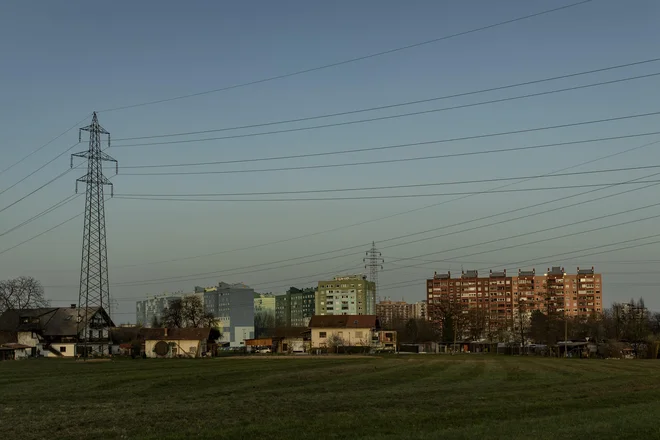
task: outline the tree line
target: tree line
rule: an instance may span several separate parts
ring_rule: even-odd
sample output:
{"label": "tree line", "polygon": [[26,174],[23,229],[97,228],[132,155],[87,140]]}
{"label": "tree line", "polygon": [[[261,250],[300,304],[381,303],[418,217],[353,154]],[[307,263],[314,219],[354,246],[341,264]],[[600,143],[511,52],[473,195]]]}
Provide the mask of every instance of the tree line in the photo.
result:
{"label": "tree line", "polygon": [[407,320],[395,319],[384,324],[385,328],[397,331],[399,343],[441,342],[448,343],[459,341],[482,341],[512,343],[524,346],[531,343],[538,344],[553,345],[567,338],[572,341],[585,340],[596,342],[619,341],[631,344],[635,350],[638,345],[660,340],[660,312],[651,312],[646,308],[643,298],[623,303],[615,303],[601,313],[578,317],[564,316],[562,311],[543,312],[538,310],[530,311],[523,305],[503,319],[491,319],[487,309],[471,309],[463,313],[462,307],[447,303],[440,306],[440,318],[438,322],[433,322],[422,319],[411,319]]}

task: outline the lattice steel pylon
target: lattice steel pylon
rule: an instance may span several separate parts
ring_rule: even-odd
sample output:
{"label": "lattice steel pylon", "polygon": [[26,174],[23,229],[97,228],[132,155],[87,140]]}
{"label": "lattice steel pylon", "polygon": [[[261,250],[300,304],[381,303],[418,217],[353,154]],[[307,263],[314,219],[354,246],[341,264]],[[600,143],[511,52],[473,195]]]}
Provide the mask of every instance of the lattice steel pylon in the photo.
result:
{"label": "lattice steel pylon", "polygon": [[116,173],[118,170],[118,162],[101,150],[101,134],[107,134],[108,148],[110,144],[110,134],[99,124],[96,112],[94,112],[91,124],[79,130],[79,141],[81,141],[83,131],[89,132],[89,147],[87,151],[71,154],[71,168],[75,157],[87,159],[87,174],[76,180],[76,193],[80,182],[86,183],[86,194],[80,284],[77,321],[78,337],[78,345],[83,347],[83,358],[89,355],[90,342],[98,342],[103,355],[105,338],[99,334],[99,338],[94,338],[90,329],[90,310],[100,306],[109,314],[111,310],[109,287],[104,204],[104,186],[111,186],[111,197],[113,193],[112,183],[103,175],[103,161],[115,162]]}
{"label": "lattice steel pylon", "polygon": [[374,242],[372,242],[372,246],[370,250],[366,252],[366,256],[362,261],[366,263],[365,265],[365,269],[369,269],[369,281],[374,282],[374,298],[377,298],[378,288],[378,271],[383,269],[384,260],[381,253],[377,249]]}

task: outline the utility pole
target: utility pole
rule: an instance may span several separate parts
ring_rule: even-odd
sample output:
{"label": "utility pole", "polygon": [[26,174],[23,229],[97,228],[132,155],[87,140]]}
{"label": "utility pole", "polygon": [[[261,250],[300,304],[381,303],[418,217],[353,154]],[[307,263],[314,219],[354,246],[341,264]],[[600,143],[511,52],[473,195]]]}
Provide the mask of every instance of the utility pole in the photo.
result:
{"label": "utility pole", "polygon": [[[364,267],[369,269],[369,279],[374,285],[374,295],[373,293],[374,302],[377,297],[378,289],[378,271],[383,269],[384,260],[381,253],[377,249],[374,242],[372,242],[372,246],[370,250],[366,252],[366,257],[362,259],[364,263],[366,263]],[[375,309],[371,312],[375,314]],[[366,310],[366,303],[365,305],[365,312]],[[366,297],[366,290],[365,295]]]}
{"label": "utility pole", "polygon": [[[76,193],[80,182],[86,184],[85,211],[78,310],[77,323],[78,343],[77,347],[82,346],[84,359],[89,356],[90,343],[94,339],[100,345],[101,355],[105,353],[104,346],[108,335],[104,335],[102,328],[98,329],[91,319],[97,310],[103,309],[109,314],[111,310],[109,287],[106,236],[104,202],[104,186],[110,186],[113,195],[112,184],[103,174],[103,161],[115,162],[115,171],[118,172],[118,162],[101,150],[101,134],[107,134],[108,148],[110,144],[110,134],[99,124],[96,112],[94,112],[91,124],[79,130],[79,141],[81,141],[83,131],[89,132],[89,147],[87,151],[71,154],[71,165],[72,169],[74,157],[87,159],[87,173],[83,176],[76,180]],[[99,330],[96,339],[93,334],[94,330]]]}

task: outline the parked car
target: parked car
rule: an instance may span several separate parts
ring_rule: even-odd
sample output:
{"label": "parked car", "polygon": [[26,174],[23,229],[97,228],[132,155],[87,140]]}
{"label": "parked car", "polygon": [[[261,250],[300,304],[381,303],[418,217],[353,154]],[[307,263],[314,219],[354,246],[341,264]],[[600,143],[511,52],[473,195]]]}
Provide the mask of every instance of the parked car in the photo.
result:
{"label": "parked car", "polygon": [[265,349],[261,349],[257,352],[260,353],[264,354],[268,353],[272,353],[272,350],[269,348],[263,348]]}

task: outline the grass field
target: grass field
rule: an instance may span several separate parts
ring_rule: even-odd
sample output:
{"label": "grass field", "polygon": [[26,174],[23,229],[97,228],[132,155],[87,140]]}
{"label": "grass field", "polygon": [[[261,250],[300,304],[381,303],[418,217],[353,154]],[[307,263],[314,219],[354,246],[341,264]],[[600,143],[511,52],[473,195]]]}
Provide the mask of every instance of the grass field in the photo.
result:
{"label": "grass field", "polygon": [[660,364],[656,361],[555,359],[496,356],[406,356],[382,358],[234,358],[199,360],[124,360],[90,364],[65,360],[38,360],[0,363],[0,437],[7,439],[171,439],[196,438],[219,439],[468,439],[472,438],[533,439],[660,439]]}

